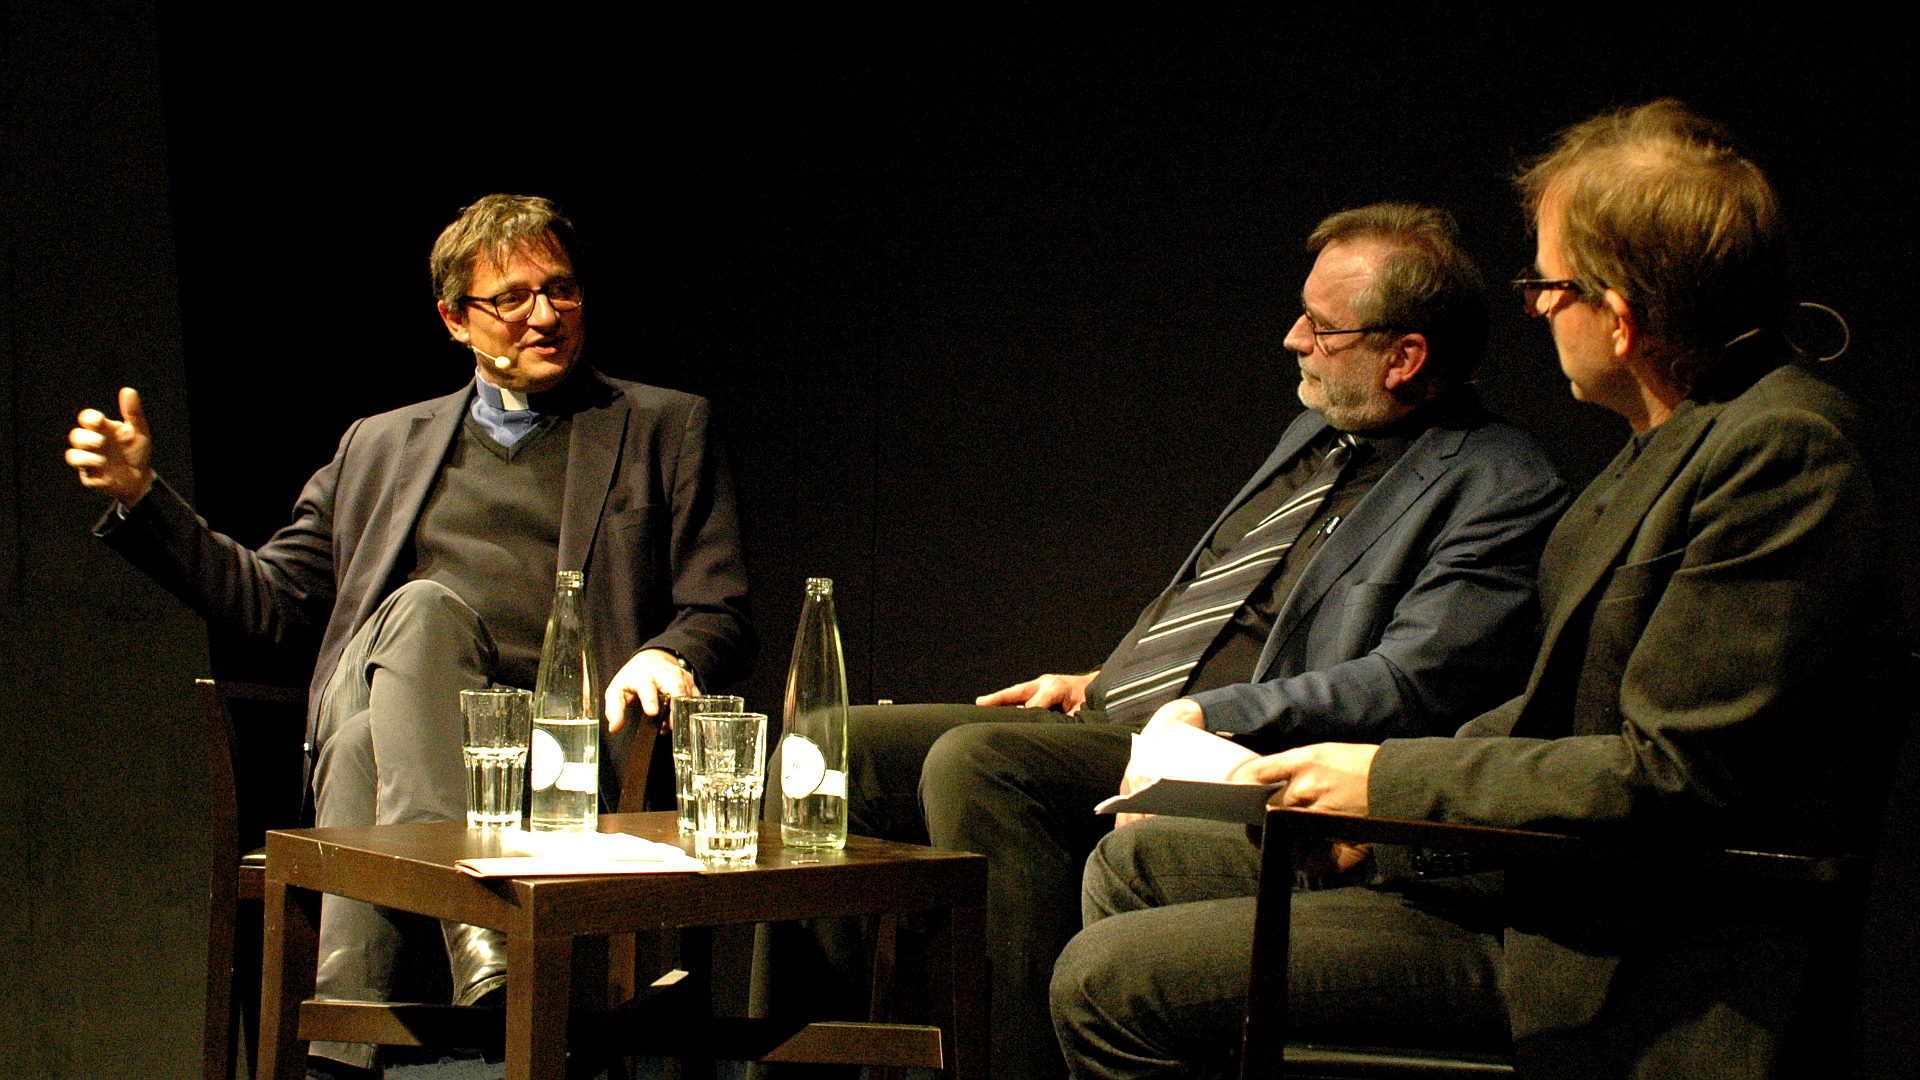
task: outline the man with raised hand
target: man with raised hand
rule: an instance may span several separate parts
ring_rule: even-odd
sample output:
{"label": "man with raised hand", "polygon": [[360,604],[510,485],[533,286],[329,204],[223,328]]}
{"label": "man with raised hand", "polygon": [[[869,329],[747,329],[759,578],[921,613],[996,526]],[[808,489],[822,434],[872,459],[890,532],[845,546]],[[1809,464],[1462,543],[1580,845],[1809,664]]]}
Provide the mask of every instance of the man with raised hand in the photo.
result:
{"label": "man with raised hand", "polygon": [[[755,652],[731,482],[705,400],[603,376],[582,360],[584,299],[572,226],[547,199],[493,194],[468,207],[440,236],[429,258],[439,317],[473,367],[467,384],[448,396],[357,421],[299,496],[292,523],[254,551],[208,529],[150,467],[152,440],[135,390],[121,389],[118,420],[85,409],[65,455],[84,484],[116,500],[95,532],[209,620],[279,643],[320,637],[312,683],[306,749],[315,821],[323,826],[462,819],[465,799],[458,690],[498,684],[532,687],[557,569],[585,570],[585,608],[607,684],[608,733],[600,783],[609,806],[617,800],[621,765],[634,737],[630,709],[659,716],[663,699],[743,677]],[[390,992],[400,934],[384,909],[329,895],[321,908],[318,994],[331,999],[384,1000]],[[445,928],[457,1002],[474,1003],[505,985],[504,943],[495,932],[450,924]],[[316,1075],[356,1076],[376,1069],[372,1046],[314,1044]]]}

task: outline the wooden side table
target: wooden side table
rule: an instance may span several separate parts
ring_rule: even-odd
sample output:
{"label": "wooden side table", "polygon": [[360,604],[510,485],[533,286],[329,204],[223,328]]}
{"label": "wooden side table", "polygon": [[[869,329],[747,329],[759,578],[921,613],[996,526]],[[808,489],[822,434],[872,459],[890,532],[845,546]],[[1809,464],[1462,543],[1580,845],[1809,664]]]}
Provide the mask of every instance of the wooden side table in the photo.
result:
{"label": "wooden side table", "polygon": [[[697,1056],[752,1060],[835,1062],[945,1068],[958,1080],[986,1080],[985,860],[978,856],[853,836],[841,852],[787,851],[774,827],[764,828],[757,862],[703,873],[477,880],[455,869],[457,860],[501,854],[500,835],[454,823],[431,824],[276,831],[268,834],[259,1076],[297,1080],[305,1076],[306,1039],[407,1042],[458,1011],[454,1007],[312,1002],[318,940],[303,893],[337,894],[423,915],[502,930],[507,936],[510,973],[505,1014],[506,1075],[513,1080],[562,1077],[567,1049],[575,941],[584,937],[836,916],[917,915],[931,928],[927,990],[936,1027],[875,1023],[790,1025],[780,1030],[773,1021],[713,1020],[707,1001],[667,1022],[651,1017],[657,1044]],[[602,815],[601,829],[677,843],[674,813]],[[637,1003],[629,1026],[644,1031],[650,1020],[647,1004]],[[876,988],[875,1015],[891,1019],[884,985]]]}

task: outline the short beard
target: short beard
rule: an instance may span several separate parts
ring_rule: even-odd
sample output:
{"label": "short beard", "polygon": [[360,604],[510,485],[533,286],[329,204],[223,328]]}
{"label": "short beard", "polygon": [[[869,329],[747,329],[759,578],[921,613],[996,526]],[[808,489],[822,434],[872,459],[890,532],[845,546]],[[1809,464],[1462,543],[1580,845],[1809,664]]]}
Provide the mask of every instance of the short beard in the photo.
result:
{"label": "short beard", "polygon": [[1320,405],[1308,400],[1307,381],[1303,376],[1296,393],[1303,404],[1321,415],[1330,426],[1342,431],[1363,431],[1384,426],[1397,418],[1401,411],[1400,404],[1384,392],[1376,395],[1349,395],[1343,390],[1331,393],[1332,387],[1324,379],[1319,382],[1320,392],[1327,400]]}

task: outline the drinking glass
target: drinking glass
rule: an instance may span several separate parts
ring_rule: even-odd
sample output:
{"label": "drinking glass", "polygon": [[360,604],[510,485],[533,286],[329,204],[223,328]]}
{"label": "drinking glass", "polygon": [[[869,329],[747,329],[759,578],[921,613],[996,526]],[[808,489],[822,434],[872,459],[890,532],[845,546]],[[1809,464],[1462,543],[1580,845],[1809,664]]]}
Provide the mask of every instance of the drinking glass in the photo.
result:
{"label": "drinking glass", "polygon": [[459,702],[464,721],[463,750],[467,781],[467,820],[469,827],[519,827],[523,820],[526,763],[531,730],[532,694],[526,690],[507,688],[459,691]]}
{"label": "drinking glass", "polygon": [[745,862],[757,859],[761,800],[765,782],[767,715],[747,712],[726,713],[695,713],[692,717],[694,789],[696,808],[695,854],[702,859],[724,862]]}
{"label": "drinking glass", "polygon": [[671,738],[671,749],[676,781],[677,824],[680,834],[691,835],[695,830],[695,814],[693,790],[692,743],[692,717],[697,713],[738,713],[744,711],[745,703],[743,697],[727,695],[677,696],[670,699],[669,721]]}

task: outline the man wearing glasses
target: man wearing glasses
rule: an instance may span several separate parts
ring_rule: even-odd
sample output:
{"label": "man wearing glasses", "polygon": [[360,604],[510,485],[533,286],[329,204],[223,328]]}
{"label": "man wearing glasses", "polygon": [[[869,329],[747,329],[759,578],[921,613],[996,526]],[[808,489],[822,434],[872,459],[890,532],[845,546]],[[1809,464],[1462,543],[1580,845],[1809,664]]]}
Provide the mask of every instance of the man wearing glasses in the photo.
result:
{"label": "man wearing glasses", "polygon": [[[1785,231],[1771,184],[1716,126],[1665,100],[1576,125],[1521,180],[1537,236],[1537,266],[1517,282],[1530,313],[1545,320],[1574,396],[1621,414],[1633,432],[1622,452],[1570,507],[1546,547],[1539,575],[1545,635],[1524,692],[1445,737],[1350,740],[1301,747],[1248,762],[1239,779],[1287,782],[1286,805],[1350,814],[1554,830],[1693,847],[1834,852],[1860,837],[1862,801],[1887,754],[1876,685],[1888,662],[1874,493],[1850,432],[1857,422],[1845,398],[1788,361]],[[1292,910],[1287,1037],[1302,1042],[1513,1052],[1522,1076],[1779,1076],[1808,958],[1807,930],[1774,894],[1714,878],[1516,867],[1298,895]],[[1077,1078],[1209,1075],[1231,1067],[1245,1004],[1257,863],[1245,839],[1194,823],[1159,821],[1114,835],[1089,861],[1084,900],[1089,924],[1061,958],[1052,991],[1055,1025]]]}
{"label": "man wearing glasses", "polygon": [[[607,684],[608,730],[601,791],[611,805],[632,733],[628,710],[656,715],[664,698],[743,677],[755,653],[732,490],[704,400],[605,377],[581,361],[584,302],[572,226],[547,199],[491,194],[469,207],[440,236],[429,258],[440,318],[477,367],[470,383],[449,396],[357,421],[299,497],[293,522],[255,551],[211,531],[150,468],[151,443],[136,391],[120,391],[120,420],[82,411],[66,456],[84,484],[116,499],[96,532],[126,557],[208,618],[280,644],[321,638],[311,689],[307,749],[316,824],[344,826],[461,819],[466,809],[457,690],[494,684],[532,687],[557,569],[584,569],[586,612]],[[383,1001],[390,992],[400,934],[381,909],[329,895],[322,903],[318,989],[320,997]],[[445,928],[457,1002],[471,1004],[504,986],[504,943],[491,931],[451,925]],[[372,1047],[316,1043],[315,1072],[347,1076],[373,1066]]]}
{"label": "man wearing glasses", "polygon": [[1486,309],[1481,280],[1444,210],[1382,203],[1332,215],[1317,227],[1307,245],[1317,255],[1284,343],[1299,371],[1298,399],[1308,407],[1097,673],[1046,675],[980,698],[976,706],[906,706],[854,710],[849,781],[855,830],[986,854],[989,860],[988,936],[993,982],[993,1073],[1000,1080],[1057,1076],[1064,1071],[1045,1008],[1048,978],[1059,950],[1080,926],[1077,898],[1084,856],[1114,821],[1091,810],[1123,782],[1133,731],[1187,725],[1229,735],[1261,751],[1329,739],[1441,732],[1517,690],[1538,618],[1532,577],[1541,546],[1567,495],[1533,440],[1487,415],[1467,383],[1485,345]]}

